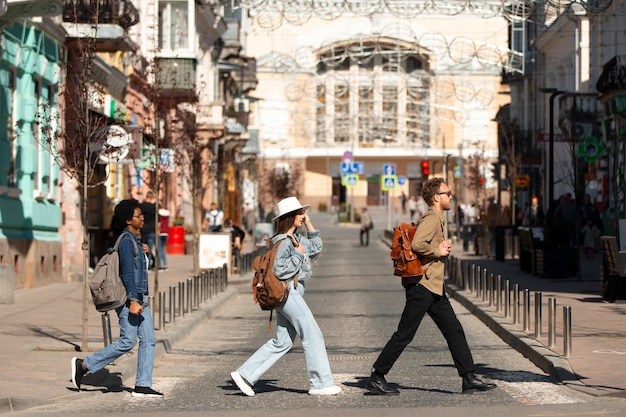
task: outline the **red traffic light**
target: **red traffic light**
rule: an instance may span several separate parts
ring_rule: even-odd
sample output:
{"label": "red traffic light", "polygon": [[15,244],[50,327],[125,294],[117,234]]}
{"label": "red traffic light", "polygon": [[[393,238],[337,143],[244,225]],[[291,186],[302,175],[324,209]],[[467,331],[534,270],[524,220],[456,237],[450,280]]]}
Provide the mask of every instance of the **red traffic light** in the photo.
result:
{"label": "red traffic light", "polygon": [[429,168],[429,161],[422,161],[421,164],[422,176],[429,176],[430,171]]}

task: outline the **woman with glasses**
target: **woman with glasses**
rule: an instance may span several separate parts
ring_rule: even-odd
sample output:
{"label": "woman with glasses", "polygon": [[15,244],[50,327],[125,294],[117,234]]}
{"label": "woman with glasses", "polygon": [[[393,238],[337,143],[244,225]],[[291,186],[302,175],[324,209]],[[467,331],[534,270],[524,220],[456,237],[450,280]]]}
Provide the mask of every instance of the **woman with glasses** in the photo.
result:
{"label": "woman with glasses", "polygon": [[[235,371],[231,373],[231,377],[239,389],[247,396],[255,396],[253,386],[261,377],[275,363],[292,348],[296,335],[300,336],[306,364],[310,395],[337,395],[342,389],[335,385],[328,359],[322,332],[303,297],[307,280],[311,278],[311,260],[321,252],[323,246],[319,231],[315,229],[306,211],[309,205],[302,206],[296,197],[288,197],[277,203],[278,215],[273,218],[276,233],[271,239],[272,246],[278,244],[273,270],[276,277],[288,282],[290,292],[286,302],[277,308],[277,330],[276,337],[266,342],[242,365]],[[306,227],[307,236],[295,233],[302,226]]]}
{"label": "woman with glasses", "polygon": [[75,357],[71,359],[71,379],[75,389],[80,390],[83,377],[88,372],[95,373],[134,348],[139,339],[137,354],[137,372],[134,388],[130,394],[134,397],[143,397],[160,398],[164,395],[152,388],[152,375],[154,362],[155,336],[152,315],[148,302],[148,264],[146,255],[149,251],[148,245],[140,242],[138,236],[144,225],[144,215],[136,199],[123,200],[115,207],[113,223],[115,233],[121,236],[118,250],[120,267],[120,277],[126,289],[128,299],[125,305],[116,310],[119,319],[120,337],[113,343],[82,359]]}

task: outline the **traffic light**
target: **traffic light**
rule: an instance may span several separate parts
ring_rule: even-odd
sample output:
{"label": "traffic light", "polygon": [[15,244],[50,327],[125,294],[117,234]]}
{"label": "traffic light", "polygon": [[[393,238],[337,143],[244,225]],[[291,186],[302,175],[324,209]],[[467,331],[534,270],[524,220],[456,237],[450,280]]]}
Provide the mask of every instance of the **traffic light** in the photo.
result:
{"label": "traffic light", "polygon": [[429,166],[429,161],[424,160],[421,163],[422,176],[424,177],[428,177],[430,173]]}

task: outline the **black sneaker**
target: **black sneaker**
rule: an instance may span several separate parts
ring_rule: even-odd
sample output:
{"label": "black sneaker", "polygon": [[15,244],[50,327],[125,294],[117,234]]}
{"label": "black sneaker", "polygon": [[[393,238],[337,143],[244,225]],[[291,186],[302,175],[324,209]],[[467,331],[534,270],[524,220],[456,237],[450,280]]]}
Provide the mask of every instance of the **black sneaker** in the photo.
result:
{"label": "black sneaker", "polygon": [[76,389],[80,390],[82,379],[86,372],[82,365],[83,361],[81,358],[73,357],[71,361],[71,380]]}
{"label": "black sneaker", "polygon": [[135,386],[134,390],[130,393],[133,397],[137,397],[158,398],[163,398],[164,394],[160,392],[153,390],[151,387]]}

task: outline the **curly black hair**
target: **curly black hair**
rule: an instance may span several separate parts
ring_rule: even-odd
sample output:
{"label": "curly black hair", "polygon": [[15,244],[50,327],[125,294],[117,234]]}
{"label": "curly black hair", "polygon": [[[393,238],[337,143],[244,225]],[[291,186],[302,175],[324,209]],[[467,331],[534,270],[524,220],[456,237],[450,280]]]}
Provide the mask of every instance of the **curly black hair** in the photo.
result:
{"label": "curly black hair", "polygon": [[133,218],[135,209],[140,206],[138,200],[132,199],[126,199],[119,202],[116,206],[114,210],[114,214],[112,224],[112,229],[116,232],[120,232],[124,230],[127,226],[126,221]]}

